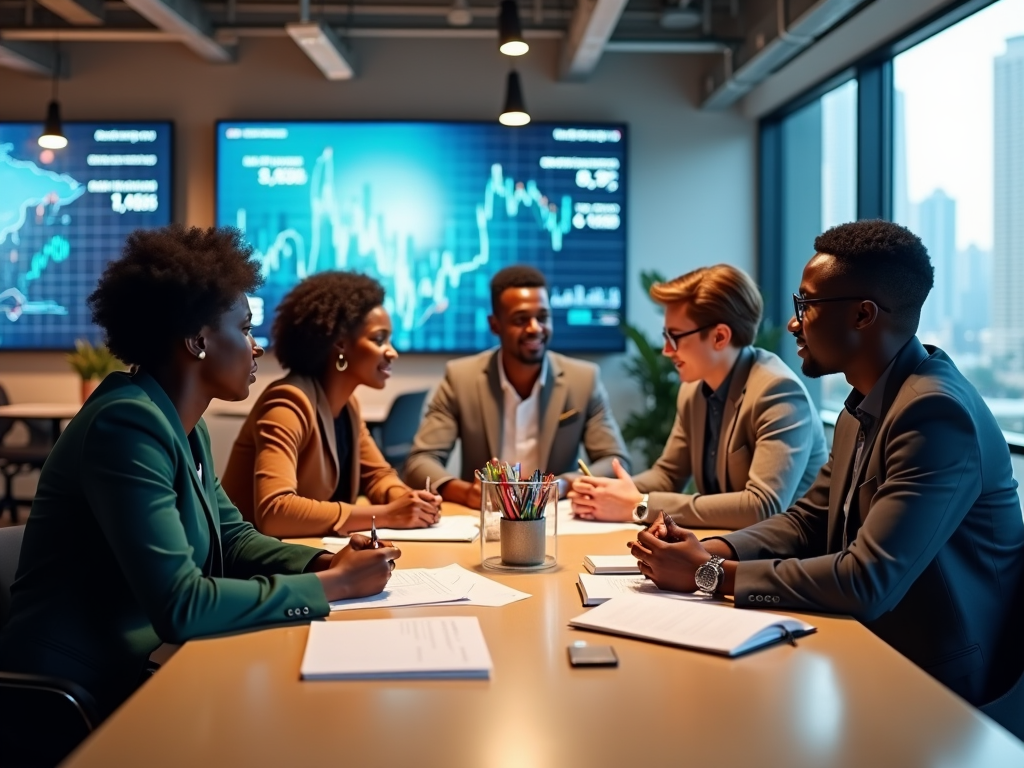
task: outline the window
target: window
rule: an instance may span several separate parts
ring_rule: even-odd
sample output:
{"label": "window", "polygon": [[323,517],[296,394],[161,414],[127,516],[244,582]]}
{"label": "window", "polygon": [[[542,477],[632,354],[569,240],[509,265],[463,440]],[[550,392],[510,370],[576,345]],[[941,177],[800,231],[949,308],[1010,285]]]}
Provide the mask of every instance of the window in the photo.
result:
{"label": "window", "polygon": [[893,156],[892,189],[893,218],[919,235],[929,250],[935,270],[935,285],[923,309],[918,337],[945,350],[983,395],[1004,430],[1024,434],[1024,0],[1000,0],[893,58]]}
{"label": "window", "polygon": [[[813,253],[813,243],[816,236],[829,227],[855,219],[857,212],[857,80],[850,79],[784,117],[776,125],[779,168],[779,219],[781,223],[778,231],[779,279],[773,281],[773,291],[778,293],[776,315],[771,321],[784,326],[792,315],[791,293],[798,292],[803,268]],[[831,409],[840,407],[849,390],[844,378],[838,375],[808,382],[808,387],[824,408]],[[800,362],[791,339],[784,334],[777,351],[795,369],[799,370]]]}

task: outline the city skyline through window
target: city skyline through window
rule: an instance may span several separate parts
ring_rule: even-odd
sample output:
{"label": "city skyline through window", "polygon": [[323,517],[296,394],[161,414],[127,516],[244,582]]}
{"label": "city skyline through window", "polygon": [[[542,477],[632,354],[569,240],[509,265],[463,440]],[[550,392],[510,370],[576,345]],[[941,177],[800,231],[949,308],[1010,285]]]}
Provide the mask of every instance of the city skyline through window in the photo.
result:
{"label": "city skyline through window", "polygon": [[1001,0],[894,58],[893,219],[920,235],[929,251],[935,270],[935,285],[922,311],[919,338],[944,349],[987,399],[1003,430],[1024,433],[1024,0]]}

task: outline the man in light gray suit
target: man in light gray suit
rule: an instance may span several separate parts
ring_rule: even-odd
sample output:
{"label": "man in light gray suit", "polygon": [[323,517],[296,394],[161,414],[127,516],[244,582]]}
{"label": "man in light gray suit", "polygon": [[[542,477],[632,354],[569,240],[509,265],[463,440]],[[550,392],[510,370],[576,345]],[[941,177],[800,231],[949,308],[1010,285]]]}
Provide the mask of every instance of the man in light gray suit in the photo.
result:
{"label": "man in light gray suit", "polygon": [[836,424],[832,455],[810,490],[785,513],[729,535],[700,542],[692,532],[660,521],[631,545],[640,567],[659,587],[680,591],[702,590],[734,595],[736,606],[833,612],[852,615],[890,645],[974,705],[992,701],[1012,685],[1020,668],[1021,622],[1016,614],[1024,564],[1024,527],[1006,441],[983,399],[942,350],[920,344],[915,335],[922,305],[933,283],[933,269],[922,242],[906,229],[885,221],[862,221],[833,228],[815,240],[816,254],[805,268],[789,330],[794,334],[807,376],[843,372],[853,389]]}
{"label": "man in light gray suit", "polygon": [[[573,512],[580,518],[613,521],[653,522],[658,511],[672,515],[678,524],[691,527],[742,528],[783,511],[808,489],[827,456],[822,424],[804,386],[795,373],[774,354],[751,346],[762,315],[762,301],[756,285],[746,273],[732,266],[723,264],[699,269],[651,288],[651,298],[666,307],[663,354],[673,361],[683,383],[679,391],[676,421],[661,456],[652,468],[632,478],[616,464],[616,479],[580,477],[572,483]],[[680,493],[692,476],[698,493]]]}
{"label": "man in light gray suit", "polygon": [[[494,457],[512,463],[521,462],[524,474],[538,469],[560,475],[559,490],[562,496],[575,475],[581,444],[585,449],[594,474],[612,474],[611,460],[626,461],[627,451],[612,413],[596,365],[547,351],[552,333],[551,312],[544,275],[532,267],[517,265],[500,270],[491,281],[492,315],[488,318],[492,332],[501,340],[500,348],[450,362],[443,380],[429,403],[405,467],[405,480],[411,487],[422,487],[429,477],[443,499],[476,508],[480,505],[480,484],[474,473]],[[456,478],[445,467],[457,439],[461,441],[461,471]]]}

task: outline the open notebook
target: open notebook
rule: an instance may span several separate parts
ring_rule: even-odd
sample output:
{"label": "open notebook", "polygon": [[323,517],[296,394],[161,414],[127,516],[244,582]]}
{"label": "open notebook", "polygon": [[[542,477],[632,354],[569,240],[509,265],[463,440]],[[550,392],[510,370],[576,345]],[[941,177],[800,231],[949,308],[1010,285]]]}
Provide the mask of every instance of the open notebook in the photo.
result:
{"label": "open notebook", "polygon": [[815,627],[792,617],[767,612],[678,600],[643,594],[626,594],[612,599],[571,620],[570,626],[645,640],[733,657],[784,639],[788,639],[815,631]]}
{"label": "open notebook", "polygon": [[302,680],[413,679],[456,678],[487,678],[493,665],[477,618],[473,616],[439,616],[392,619],[316,622],[311,623],[300,671]]}

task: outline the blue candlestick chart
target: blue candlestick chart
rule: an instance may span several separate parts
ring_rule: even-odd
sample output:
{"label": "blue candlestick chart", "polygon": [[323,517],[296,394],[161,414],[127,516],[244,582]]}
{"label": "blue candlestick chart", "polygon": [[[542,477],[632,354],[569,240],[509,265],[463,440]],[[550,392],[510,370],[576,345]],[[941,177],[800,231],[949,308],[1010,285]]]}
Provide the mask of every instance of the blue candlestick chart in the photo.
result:
{"label": "blue candlestick chart", "polygon": [[[570,188],[564,180],[532,178],[502,162],[474,163],[475,179],[465,170],[457,180],[439,173],[447,207],[440,213],[439,242],[420,244],[425,235],[413,233],[387,199],[394,186],[376,183],[372,172],[357,186],[343,183],[336,172],[338,145],[322,146],[301,165],[275,147],[276,156],[259,159],[291,164],[286,174],[248,161],[249,184],[231,183],[232,206],[219,198],[219,223],[237,226],[245,233],[260,258],[266,283],[253,299],[255,332],[267,338],[275,305],[291,287],[307,276],[329,269],[352,270],[371,274],[384,285],[397,348],[404,351],[467,351],[493,344],[485,318],[490,313],[489,278],[504,265],[520,262],[536,264],[548,276],[556,328],[555,346],[567,349],[620,349],[622,339],[617,327],[622,309],[623,234],[607,226],[607,214],[592,214],[588,197],[621,212],[621,191],[611,204],[609,192]],[[572,183],[576,172],[561,173]],[[224,182],[225,167],[220,167],[219,182]]]}

